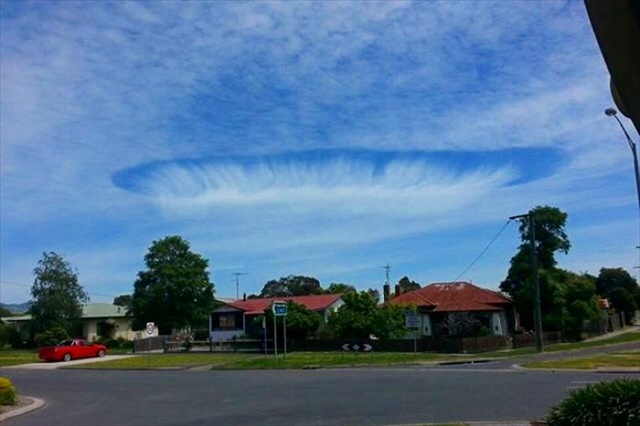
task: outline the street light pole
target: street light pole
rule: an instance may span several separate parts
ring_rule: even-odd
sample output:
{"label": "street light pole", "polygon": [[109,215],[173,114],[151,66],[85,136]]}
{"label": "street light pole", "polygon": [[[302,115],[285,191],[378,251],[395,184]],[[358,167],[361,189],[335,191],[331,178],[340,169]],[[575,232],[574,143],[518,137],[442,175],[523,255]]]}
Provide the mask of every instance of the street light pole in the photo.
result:
{"label": "street light pole", "polygon": [[535,225],[533,211],[529,211],[529,213],[510,217],[509,220],[528,218],[529,224],[529,234],[531,257],[531,261],[530,263],[534,281],[534,320],[536,343],[536,349],[539,353],[543,351],[543,342],[542,335],[543,331],[542,327],[541,308],[541,300],[536,249],[535,236]]}
{"label": "street light pole", "polygon": [[[613,108],[607,108],[605,111],[605,115],[615,118],[623,132],[625,136],[632,153],[634,162],[635,177],[637,194],[638,198],[639,214],[640,214],[640,171],[638,163],[637,145],[631,138],[626,129],[620,120],[617,116],[617,110]],[[639,222],[639,242],[640,240],[640,221]],[[639,253],[639,268],[640,266],[640,251]],[[640,246],[635,247],[640,249]]]}
{"label": "street light pole", "polygon": [[614,117],[616,121],[617,121],[625,136],[632,153],[634,162],[635,176],[636,185],[638,200],[639,210],[640,208],[640,172],[638,162],[637,145],[633,141],[620,120],[617,116],[617,111],[613,108],[609,108],[604,111],[607,116]]}

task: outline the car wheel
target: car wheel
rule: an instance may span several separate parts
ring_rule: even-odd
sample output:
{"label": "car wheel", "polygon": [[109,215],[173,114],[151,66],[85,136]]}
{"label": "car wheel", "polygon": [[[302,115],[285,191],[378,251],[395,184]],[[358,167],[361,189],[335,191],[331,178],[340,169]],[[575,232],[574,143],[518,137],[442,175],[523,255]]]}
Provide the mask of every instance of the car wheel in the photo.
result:
{"label": "car wheel", "polygon": [[69,353],[65,353],[63,357],[63,360],[66,362],[70,361],[72,358],[71,354]]}
{"label": "car wheel", "polygon": [[97,356],[100,357],[104,357],[105,355],[105,351],[101,349],[100,351],[99,349]]}

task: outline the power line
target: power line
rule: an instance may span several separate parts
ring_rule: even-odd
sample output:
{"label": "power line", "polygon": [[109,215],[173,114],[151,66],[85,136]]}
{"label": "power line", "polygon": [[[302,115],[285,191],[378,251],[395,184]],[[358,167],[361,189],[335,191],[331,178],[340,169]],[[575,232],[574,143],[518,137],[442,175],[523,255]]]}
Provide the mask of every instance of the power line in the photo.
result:
{"label": "power line", "polygon": [[502,227],[499,231],[474,260],[456,277],[454,281],[458,281],[463,275],[473,267],[488,250],[501,234],[511,221],[510,218]]}
{"label": "power line", "polygon": [[[16,286],[25,287],[31,288],[33,286],[30,284],[21,283],[10,281],[0,280],[1,285],[2,284],[7,284]],[[116,297],[116,295],[108,294],[95,293],[91,292],[86,293],[90,296],[96,296],[114,298]]]}

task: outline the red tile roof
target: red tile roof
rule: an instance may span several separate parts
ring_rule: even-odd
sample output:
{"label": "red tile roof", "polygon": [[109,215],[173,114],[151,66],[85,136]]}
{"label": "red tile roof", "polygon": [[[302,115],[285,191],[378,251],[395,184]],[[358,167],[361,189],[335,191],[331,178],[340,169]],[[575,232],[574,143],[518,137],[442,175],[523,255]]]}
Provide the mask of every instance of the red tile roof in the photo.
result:
{"label": "red tile roof", "polygon": [[227,302],[226,305],[241,310],[250,315],[257,314],[262,314],[264,310],[270,307],[273,301],[289,301],[306,306],[309,309],[313,311],[317,311],[326,309],[336,302],[337,300],[341,298],[341,294],[329,294],[327,295],[317,295],[297,296],[287,297],[265,298],[260,298],[234,301],[232,302]]}
{"label": "red tile roof", "polygon": [[419,307],[429,309],[435,312],[482,311],[494,311],[501,310],[504,306],[512,303],[511,299],[496,292],[487,289],[481,288],[467,282],[447,282],[443,283],[433,283],[423,288],[402,294],[390,300],[388,303],[396,305],[408,305],[412,303]]}

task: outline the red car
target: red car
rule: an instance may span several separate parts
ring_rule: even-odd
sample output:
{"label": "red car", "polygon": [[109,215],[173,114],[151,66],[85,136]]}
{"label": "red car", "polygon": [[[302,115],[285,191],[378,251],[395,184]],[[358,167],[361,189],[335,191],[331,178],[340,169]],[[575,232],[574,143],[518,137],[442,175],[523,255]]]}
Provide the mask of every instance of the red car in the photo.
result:
{"label": "red car", "polygon": [[48,361],[69,361],[73,359],[77,359],[93,357],[102,357],[107,353],[107,348],[103,345],[95,344],[85,340],[77,339],[73,339],[71,340],[65,340],[54,346],[40,348],[38,352],[39,354],[39,358]]}

